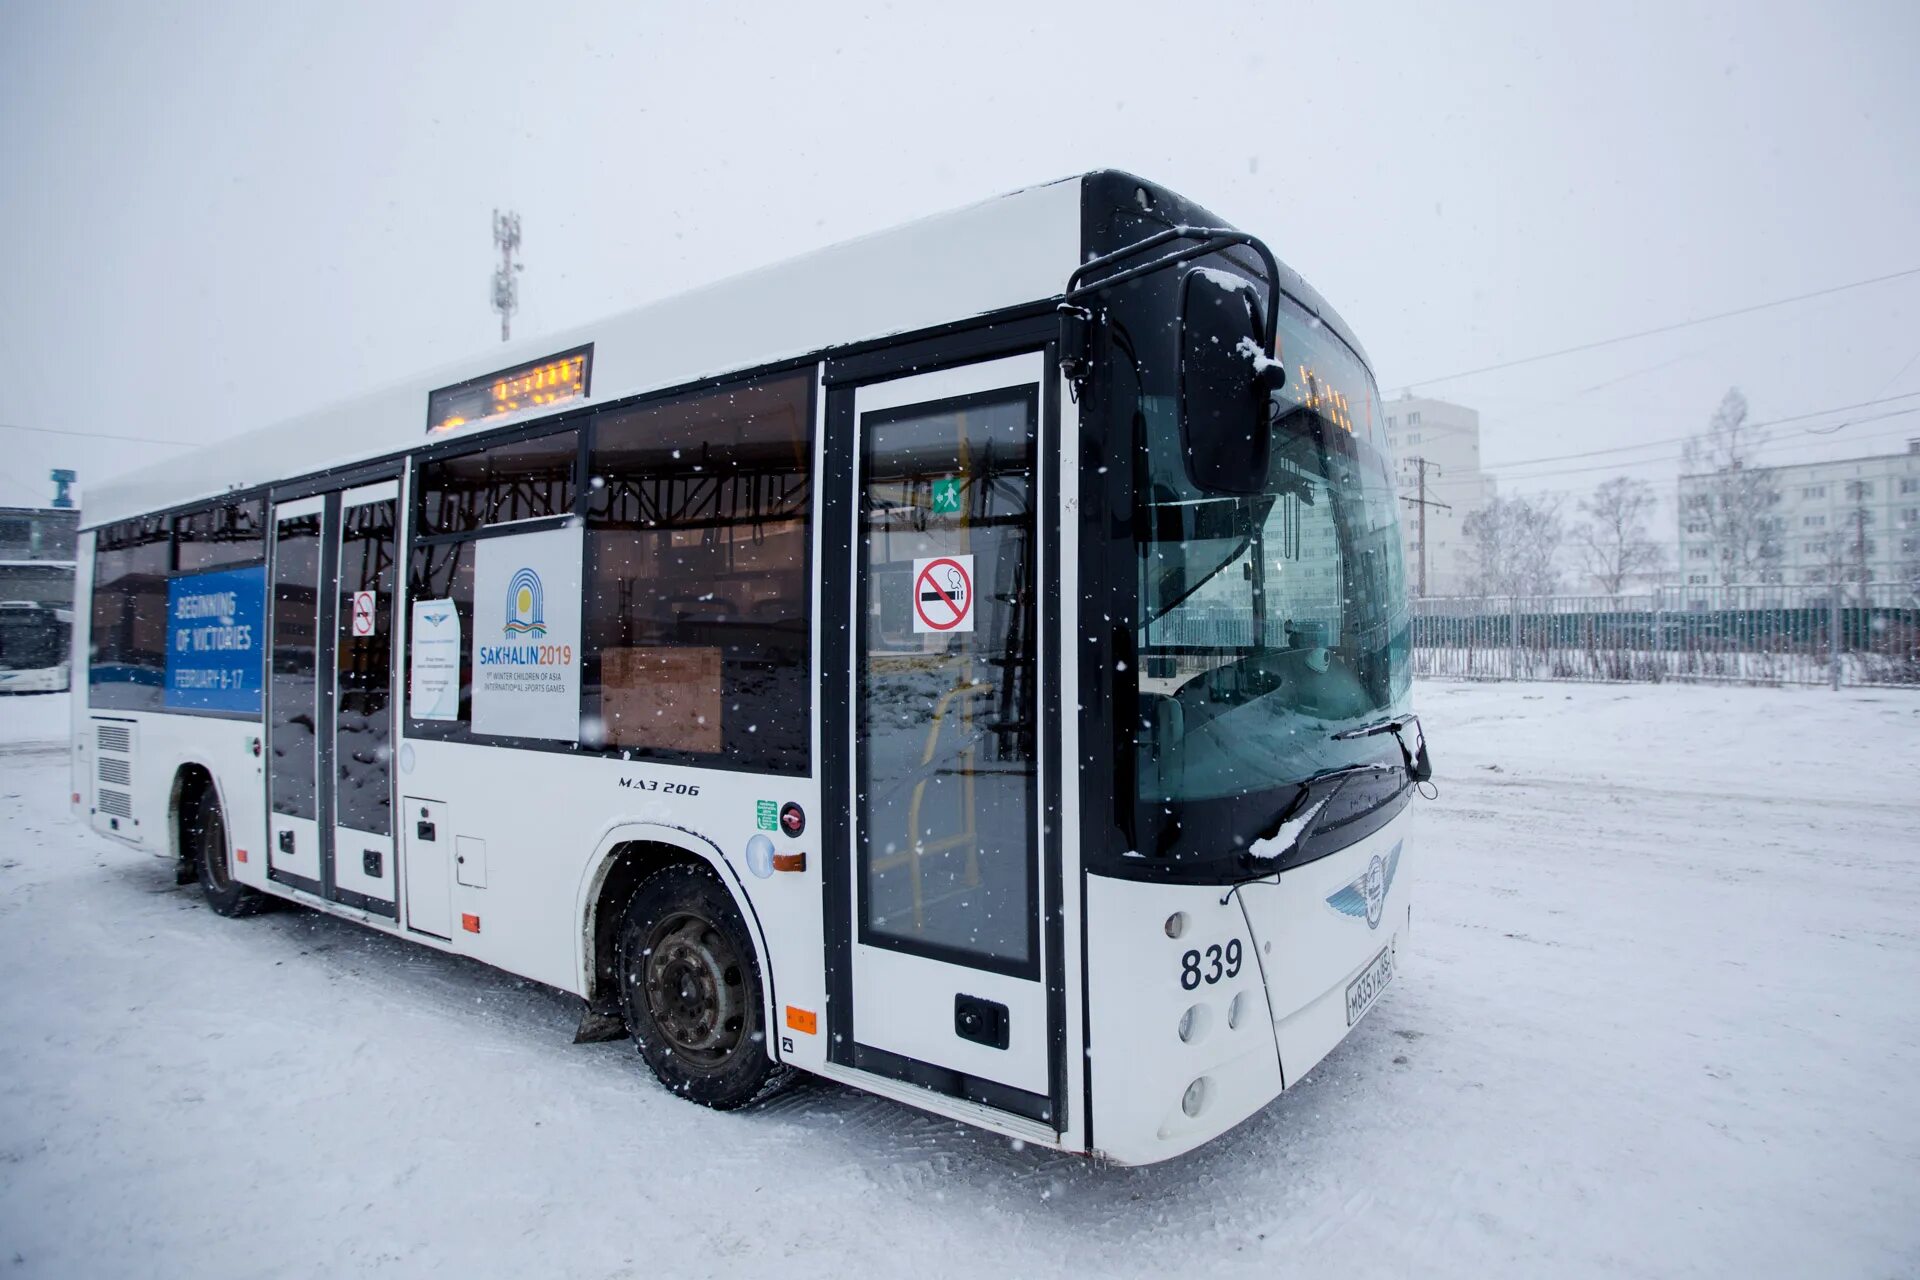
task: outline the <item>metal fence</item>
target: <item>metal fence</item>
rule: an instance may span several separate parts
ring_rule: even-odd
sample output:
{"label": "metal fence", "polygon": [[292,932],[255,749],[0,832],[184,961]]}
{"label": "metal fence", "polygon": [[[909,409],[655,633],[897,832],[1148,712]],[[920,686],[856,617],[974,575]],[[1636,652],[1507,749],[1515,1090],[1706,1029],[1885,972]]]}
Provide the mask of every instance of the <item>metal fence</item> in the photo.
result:
{"label": "metal fence", "polygon": [[1904,584],[1867,584],[1841,588],[1773,586],[1665,589],[1649,595],[1415,599],[1412,605],[1415,675],[1458,678],[1600,681],[1683,681],[1783,685],[1920,686],[1920,594]]}

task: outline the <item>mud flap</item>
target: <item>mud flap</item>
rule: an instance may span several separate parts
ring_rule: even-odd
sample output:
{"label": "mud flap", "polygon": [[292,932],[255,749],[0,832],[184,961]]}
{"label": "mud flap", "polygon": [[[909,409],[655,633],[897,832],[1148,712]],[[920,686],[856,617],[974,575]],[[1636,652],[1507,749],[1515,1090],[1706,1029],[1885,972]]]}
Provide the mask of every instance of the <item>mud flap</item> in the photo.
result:
{"label": "mud flap", "polygon": [[628,1038],[628,1032],[623,1019],[619,1014],[596,1009],[593,1004],[583,1001],[582,1017],[573,1040],[575,1044],[608,1042]]}

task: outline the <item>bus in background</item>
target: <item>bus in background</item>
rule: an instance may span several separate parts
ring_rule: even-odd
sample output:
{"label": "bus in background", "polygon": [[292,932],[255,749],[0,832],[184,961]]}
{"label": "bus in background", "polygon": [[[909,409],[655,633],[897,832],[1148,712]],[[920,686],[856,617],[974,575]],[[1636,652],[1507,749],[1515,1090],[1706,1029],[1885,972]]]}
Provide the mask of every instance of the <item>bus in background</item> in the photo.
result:
{"label": "bus in background", "polygon": [[0,694],[63,692],[70,688],[71,611],[32,601],[0,600]]}
{"label": "bus in background", "polygon": [[1379,393],[1358,342],[1335,312],[1259,241],[1166,189],[1120,172],[1097,172],[1026,190],[806,256],[234,439],[91,493],[80,551],[85,696],[74,698],[75,808],[97,831],[175,860],[222,916],[286,900],[537,980],[581,998],[581,1039],[626,1036],[671,1090],[716,1108],[741,1107],[802,1070],[1034,1143],[1139,1164],[1186,1152],[1257,1112],[1343,1040],[1395,975],[1410,918],[1411,801],[1431,767],[1409,700],[1409,613]]}

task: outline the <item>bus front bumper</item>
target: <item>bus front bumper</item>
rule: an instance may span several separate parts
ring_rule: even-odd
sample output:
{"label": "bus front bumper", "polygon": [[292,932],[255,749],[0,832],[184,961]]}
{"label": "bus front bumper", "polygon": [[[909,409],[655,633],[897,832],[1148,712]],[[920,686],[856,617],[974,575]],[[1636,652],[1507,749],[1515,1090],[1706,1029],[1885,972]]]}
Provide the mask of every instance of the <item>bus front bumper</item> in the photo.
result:
{"label": "bus front bumper", "polygon": [[1307,1074],[1370,1013],[1404,958],[1410,896],[1404,859],[1411,820],[1407,811],[1354,846],[1285,873],[1279,880],[1238,886],[1179,886],[1088,876],[1089,1071],[1093,1150],[1121,1164],[1149,1164],[1190,1151],[1246,1120]]}

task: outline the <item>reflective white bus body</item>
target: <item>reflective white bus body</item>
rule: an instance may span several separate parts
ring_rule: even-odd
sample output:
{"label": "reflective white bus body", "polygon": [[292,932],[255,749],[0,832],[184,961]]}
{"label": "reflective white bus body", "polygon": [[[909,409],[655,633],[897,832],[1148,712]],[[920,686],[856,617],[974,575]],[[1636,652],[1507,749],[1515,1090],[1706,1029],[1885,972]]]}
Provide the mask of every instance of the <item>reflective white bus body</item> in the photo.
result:
{"label": "reflective white bus body", "polygon": [[[1029,1142],[1138,1165],[1181,1154],[1240,1123],[1304,1077],[1372,1007],[1348,998],[1363,976],[1381,986],[1405,956],[1416,845],[1407,801],[1364,839],[1272,875],[1191,884],[1141,877],[1088,844],[1119,839],[1110,816],[1085,812],[1085,797],[1115,785],[1111,728],[1087,696],[1113,679],[1083,614],[1084,510],[1103,475],[1080,463],[1083,401],[1060,367],[1052,309],[1088,248],[1088,175],[1023,191],[776,265],[553,337],[523,344],[131,474],[90,494],[77,560],[72,762],[75,815],[100,833],[164,857],[183,858],[183,806],[208,785],[224,819],[232,882],[606,1004],[606,890],[626,857],[670,851],[710,869],[738,905],[763,979],[764,1049],[775,1061]],[[698,390],[770,366],[809,380],[810,727],[805,769],[775,774],[586,749],[528,749],[428,736],[408,720],[409,574],[424,449],[482,440],[660,393]],[[855,590],[874,562],[861,559],[851,458],[888,414],[1022,385],[1034,389],[1033,554],[1042,593],[1027,694],[1034,702],[1031,952],[1025,961],[972,965],[863,934],[859,844],[866,803],[854,767],[859,709]],[[311,505],[331,522],[386,493],[401,514],[394,596],[376,622],[391,634],[391,831],[381,835],[270,814],[268,717],[89,704],[95,538],[156,513],[183,512],[237,493],[266,494],[269,532]],[[433,390],[591,344],[591,393],[428,437],[425,417]],[[1004,1048],[958,1036],[956,1000],[1002,1006],[1009,1024]],[[767,830],[764,816],[795,804],[806,817],[803,835]],[[754,840],[767,836],[791,869],[769,870]],[[273,866],[329,887],[319,894],[268,875]],[[931,756],[943,729],[913,728]],[[324,849],[328,874],[301,860]],[[1289,287],[1324,307],[1289,273]]]}

